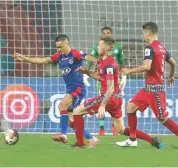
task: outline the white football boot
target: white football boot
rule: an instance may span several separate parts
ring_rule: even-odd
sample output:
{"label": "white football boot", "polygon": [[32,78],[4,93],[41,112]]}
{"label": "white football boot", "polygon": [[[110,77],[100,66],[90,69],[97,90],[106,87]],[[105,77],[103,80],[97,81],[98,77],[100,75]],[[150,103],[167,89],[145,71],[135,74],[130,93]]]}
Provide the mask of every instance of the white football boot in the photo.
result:
{"label": "white football boot", "polygon": [[122,147],[137,147],[137,140],[133,141],[132,141],[128,138],[127,140],[120,142],[116,142],[116,145],[118,145]]}

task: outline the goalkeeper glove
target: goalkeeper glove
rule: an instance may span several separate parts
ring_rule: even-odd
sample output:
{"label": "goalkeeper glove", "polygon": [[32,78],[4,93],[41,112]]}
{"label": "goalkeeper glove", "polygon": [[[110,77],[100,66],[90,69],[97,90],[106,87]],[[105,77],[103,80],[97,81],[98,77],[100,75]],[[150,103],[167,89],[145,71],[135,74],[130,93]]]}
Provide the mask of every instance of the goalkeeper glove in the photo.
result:
{"label": "goalkeeper glove", "polygon": [[120,86],[120,90],[123,91],[125,87],[126,83],[126,75],[122,75],[121,77]]}
{"label": "goalkeeper glove", "polygon": [[85,74],[84,73],[83,78],[84,83],[88,88],[90,85],[90,83],[88,81],[89,76]]}

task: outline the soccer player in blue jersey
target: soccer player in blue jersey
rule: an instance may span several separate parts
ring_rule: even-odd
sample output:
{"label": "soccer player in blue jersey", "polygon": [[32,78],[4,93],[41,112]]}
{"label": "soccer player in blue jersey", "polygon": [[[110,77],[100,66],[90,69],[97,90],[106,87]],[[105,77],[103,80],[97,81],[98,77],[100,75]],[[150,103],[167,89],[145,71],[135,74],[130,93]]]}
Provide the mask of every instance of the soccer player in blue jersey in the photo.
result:
{"label": "soccer player in blue jersey", "polygon": [[[61,117],[60,125],[61,129],[61,132],[57,135],[51,138],[55,141],[60,141],[64,143],[66,143],[68,140],[67,136],[68,124],[73,128],[73,120],[72,113],[68,113],[72,112],[74,108],[78,106],[85,97],[86,93],[86,87],[83,81],[83,74],[75,70],[79,68],[79,67],[83,65],[83,60],[92,61],[90,62],[96,63],[97,59],[88,55],[85,53],[81,51],[71,48],[70,42],[68,37],[65,35],[60,35],[56,38],[55,42],[57,50],[57,53],[56,53],[50,57],[38,58],[34,58],[17,53],[14,54],[14,58],[21,61],[24,61],[36,64],[45,64],[52,63],[54,62],[58,64],[61,70],[66,86],[66,94],[61,102],[59,106],[59,109]],[[90,144],[94,141],[98,141],[98,139],[94,137],[86,130],[85,129],[84,137],[88,139]],[[70,124],[69,121],[69,117],[70,119]]]}

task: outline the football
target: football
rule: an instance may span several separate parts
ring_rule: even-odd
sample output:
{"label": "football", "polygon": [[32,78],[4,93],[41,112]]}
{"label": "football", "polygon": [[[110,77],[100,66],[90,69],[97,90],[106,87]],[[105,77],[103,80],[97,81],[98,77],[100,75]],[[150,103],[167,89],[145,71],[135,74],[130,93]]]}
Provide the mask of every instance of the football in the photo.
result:
{"label": "football", "polygon": [[14,145],[18,142],[19,138],[19,135],[17,131],[13,129],[9,129],[4,132],[4,136],[3,139],[4,137],[4,142],[9,145]]}

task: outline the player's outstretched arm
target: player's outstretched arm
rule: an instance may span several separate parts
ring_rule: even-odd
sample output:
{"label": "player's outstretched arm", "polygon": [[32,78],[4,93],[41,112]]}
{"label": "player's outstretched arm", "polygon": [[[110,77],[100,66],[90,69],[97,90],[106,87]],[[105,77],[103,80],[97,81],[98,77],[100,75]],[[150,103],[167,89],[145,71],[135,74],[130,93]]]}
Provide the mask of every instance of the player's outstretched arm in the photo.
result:
{"label": "player's outstretched arm", "polygon": [[89,61],[95,64],[97,64],[98,61],[97,58],[94,57],[89,55],[86,55],[85,58],[86,61]]}
{"label": "player's outstretched arm", "polygon": [[173,86],[175,82],[174,76],[175,74],[175,70],[176,62],[175,61],[172,57],[167,61],[170,66],[170,69],[168,82],[169,86]]}
{"label": "player's outstretched arm", "polygon": [[24,61],[36,64],[43,64],[52,63],[53,62],[50,57],[38,58],[33,58],[28,56],[24,56],[24,55],[18,53],[14,53],[13,57],[14,57],[15,60]]}
{"label": "player's outstretched arm", "polygon": [[111,77],[111,78],[107,80],[107,88],[108,88],[103,100],[101,103],[100,108],[99,106],[98,114],[99,118],[104,118],[105,111],[105,107],[109,99],[112,95],[114,91],[114,78],[112,74]]}

